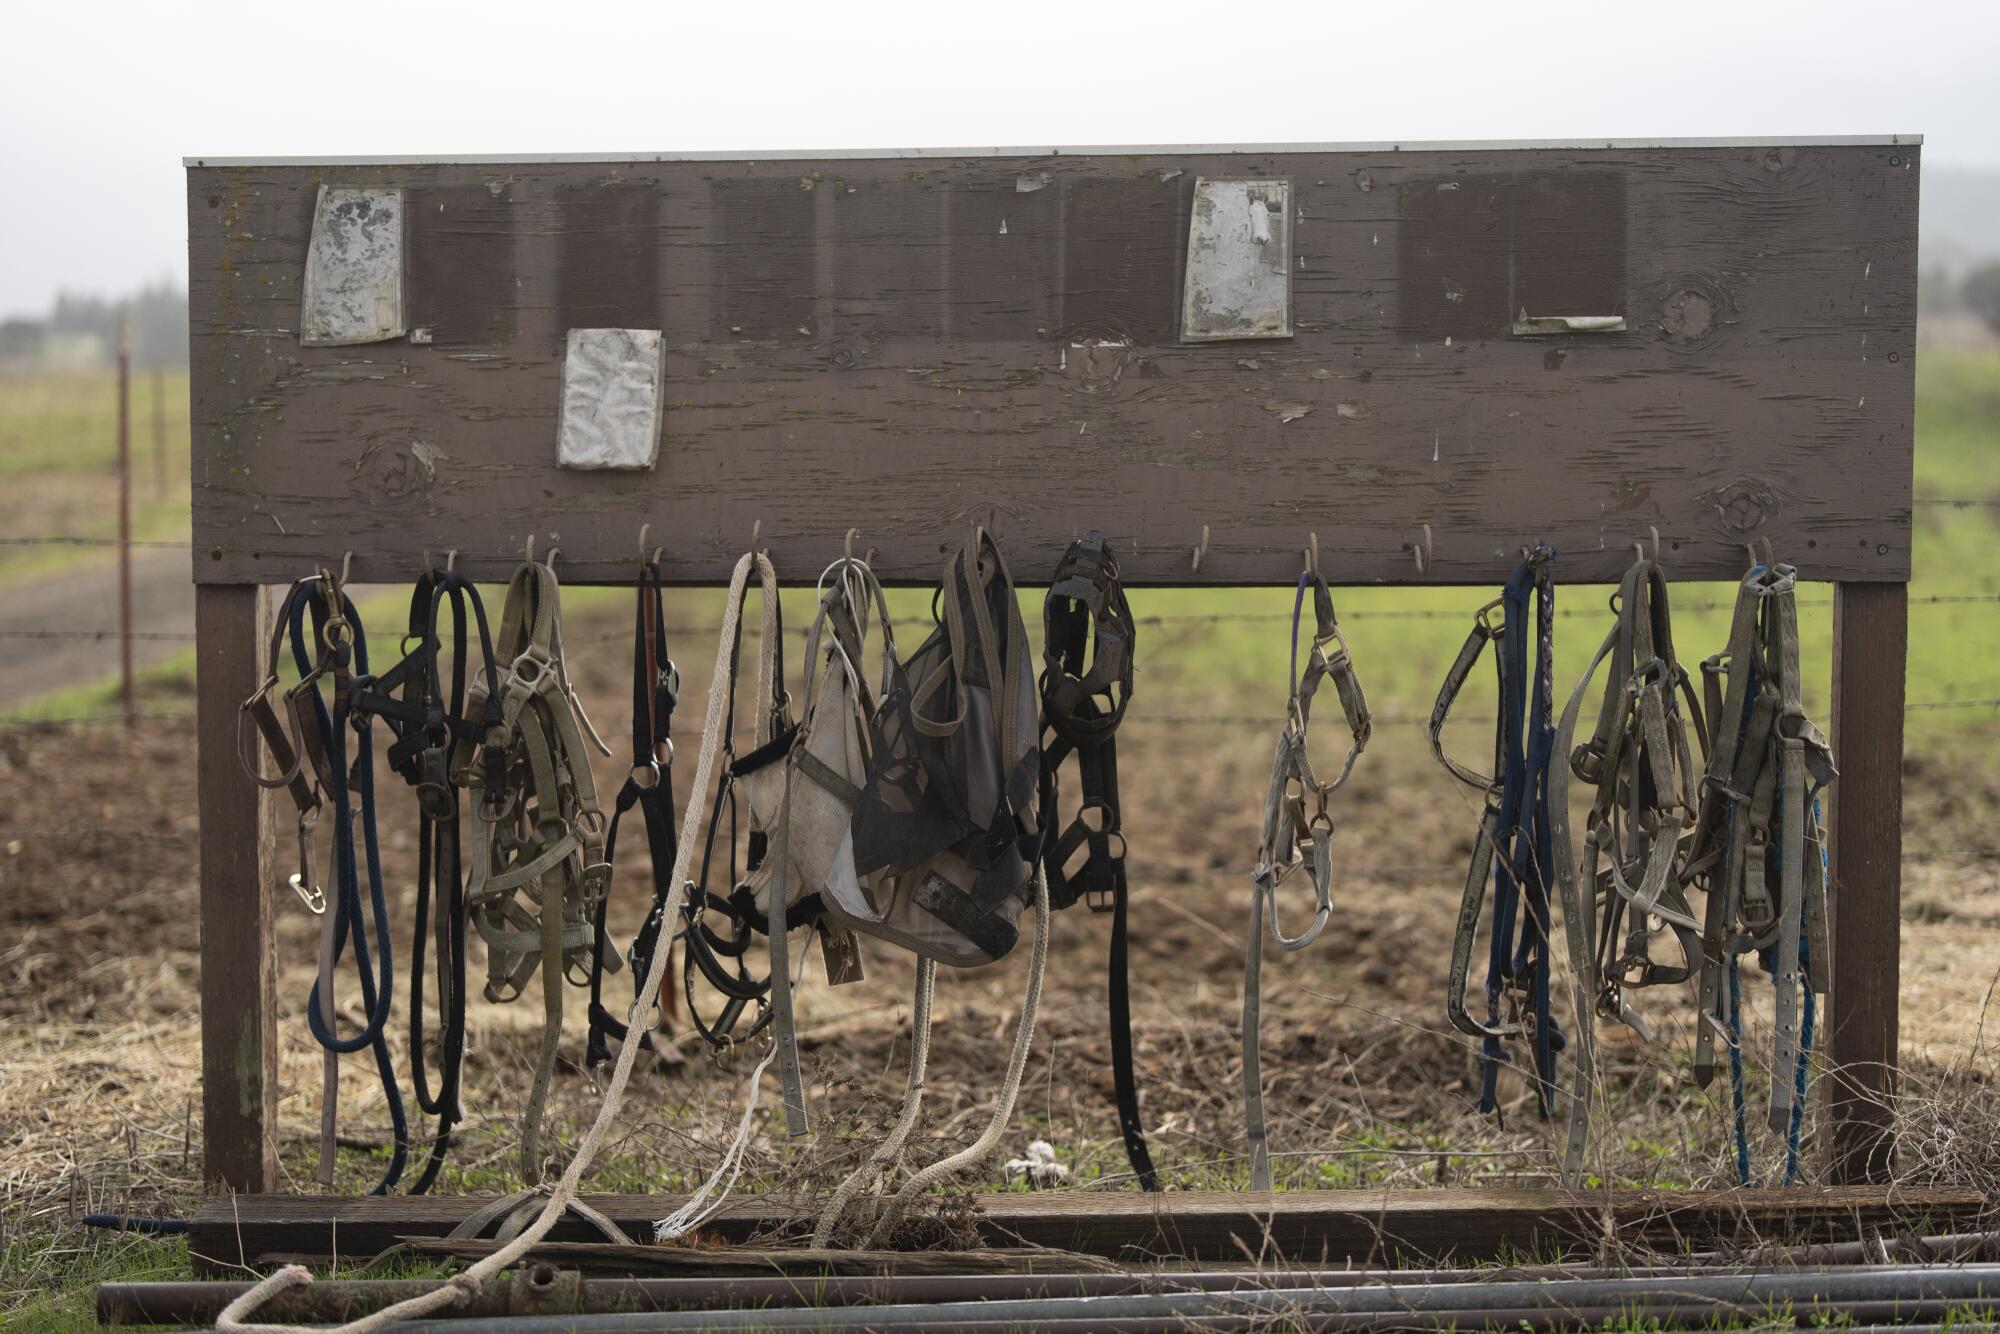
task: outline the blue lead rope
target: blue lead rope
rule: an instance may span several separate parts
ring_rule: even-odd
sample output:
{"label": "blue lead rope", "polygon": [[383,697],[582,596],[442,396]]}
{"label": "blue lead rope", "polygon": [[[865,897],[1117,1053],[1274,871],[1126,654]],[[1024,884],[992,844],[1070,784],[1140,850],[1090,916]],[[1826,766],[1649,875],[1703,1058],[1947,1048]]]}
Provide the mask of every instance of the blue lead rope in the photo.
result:
{"label": "blue lead rope", "polygon": [[[333,817],[334,903],[327,909],[336,913],[333,959],[338,964],[351,938],[366,1022],[356,1034],[341,1038],[321,1018],[320,979],[316,978],[305,1007],[308,1026],[322,1047],[339,1054],[371,1049],[390,1114],[393,1138],[391,1160],[371,1194],[387,1194],[401,1176],[408,1150],[408,1124],[385,1032],[393,1000],[393,964],[389,918],[382,873],[374,796],[372,718],[368,713],[353,714],[350,693],[337,682],[331,712],[316,690],[312,695],[316,723],[323,739],[330,781],[328,797]],[[306,642],[305,621],[315,593],[311,585],[296,586],[286,612],[295,662],[302,677],[312,673],[315,664]],[[347,620],[352,643],[335,651],[350,654],[347,666],[357,682],[369,677],[365,635],[355,607],[343,594],[334,613]],[[360,822],[379,964],[371,961],[354,838],[355,818]],[[352,780],[347,763],[349,730],[356,739]],[[350,818],[350,783],[359,800],[358,817]]]}
{"label": "blue lead rope", "polygon": [[[1548,817],[1548,772],[1553,750],[1551,632],[1554,611],[1553,582],[1546,569],[1553,552],[1543,545],[1518,565],[1502,590],[1502,643],[1497,647],[1501,685],[1500,753],[1501,799],[1495,814],[1492,925],[1485,987],[1491,1027],[1500,1027],[1503,996],[1526,977],[1533,1030],[1533,1057],[1538,1111],[1545,1119],[1554,1109],[1557,1053],[1566,1044],[1552,1014],[1549,943],[1552,833]],[[1507,1061],[1499,1036],[1482,1038],[1480,1112],[1496,1111],[1498,1070]],[[1528,632],[1531,622],[1539,628],[1532,693],[1529,673]]]}

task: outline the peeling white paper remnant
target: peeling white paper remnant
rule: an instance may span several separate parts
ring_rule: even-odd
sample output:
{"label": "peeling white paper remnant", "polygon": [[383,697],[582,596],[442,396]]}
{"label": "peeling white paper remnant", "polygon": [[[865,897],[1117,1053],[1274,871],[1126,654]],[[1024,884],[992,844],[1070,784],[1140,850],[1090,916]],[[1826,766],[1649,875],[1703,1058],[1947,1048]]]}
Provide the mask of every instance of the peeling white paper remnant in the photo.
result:
{"label": "peeling white paper remnant", "polygon": [[559,434],[559,465],[566,468],[645,470],[653,468],[657,459],[664,392],[664,341],[659,329],[571,329],[567,337]]}
{"label": "peeling white paper remnant", "polygon": [[400,338],[406,333],[404,302],[404,199],[402,190],[323,186],[319,188],[303,281],[300,342],[309,346],[338,346],[370,343]]}
{"label": "peeling white paper remnant", "polygon": [[1183,289],[1182,340],[1187,342],[1291,337],[1291,270],[1292,234],[1288,179],[1219,180],[1196,177]]}

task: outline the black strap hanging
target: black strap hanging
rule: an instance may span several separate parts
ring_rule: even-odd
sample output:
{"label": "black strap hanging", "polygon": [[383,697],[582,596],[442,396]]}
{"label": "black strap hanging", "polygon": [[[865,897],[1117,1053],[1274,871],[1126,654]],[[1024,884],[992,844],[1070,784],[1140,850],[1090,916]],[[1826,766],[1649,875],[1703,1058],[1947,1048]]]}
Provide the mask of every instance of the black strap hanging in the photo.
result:
{"label": "black strap hanging", "polygon": [[[391,767],[417,792],[419,812],[418,880],[410,972],[410,1038],[413,1087],[420,1110],[438,1120],[428,1156],[411,1194],[425,1194],[435,1182],[449,1150],[453,1130],[463,1120],[462,1095],[467,979],[464,883],[459,790],[448,777],[451,749],[461,739],[477,744],[500,719],[499,700],[490,694],[478,718],[466,717],[470,629],[477,623],[481,669],[491,681],[494,662],[490,631],[481,598],[473,584],[450,567],[426,571],[412,590],[402,660],[379,676],[357,676],[349,690],[356,716],[382,718],[395,737],[387,752]],[[427,934],[434,943],[439,1032],[437,1041],[438,1089],[432,1093],[425,1057],[424,1008]],[[447,602],[452,613],[451,685],[447,694],[440,669],[441,617]]]}
{"label": "black strap hanging", "polygon": [[[673,797],[671,723],[679,688],[679,673],[668,651],[661,571],[655,559],[646,559],[641,566],[635,609],[631,769],[616,799],[606,839],[605,860],[614,861],[621,818],[636,806],[642,817],[650,855],[653,898],[649,911],[629,949],[634,988],[642,986],[658,948],[671,948],[671,937],[662,944],[665,908],[672,886],[672,869],[677,851]],[[606,932],[606,902],[600,902],[595,919],[586,1066],[596,1072],[611,1061],[610,1041],[627,1041],[627,1027],[602,1004],[602,980],[611,951]],[[670,960],[658,996],[650,999],[669,1020],[677,1013]],[[644,1049],[653,1050],[649,1033],[639,1036]]]}
{"label": "black strap hanging", "polygon": [[[1119,804],[1115,734],[1131,696],[1135,623],[1119,579],[1115,557],[1101,534],[1093,532],[1071,544],[1057,566],[1045,604],[1045,662],[1041,685],[1044,730],[1041,761],[1044,813],[1041,825],[1049,834],[1042,856],[1053,910],[1084,900],[1093,911],[1112,913],[1108,977],[1108,1018],[1117,1110],[1128,1159],[1144,1190],[1161,1189],[1149,1151],[1139,1107],[1130,1028],[1128,903],[1125,846]],[[1055,803],[1061,766],[1074,756],[1080,804],[1071,822],[1057,831]]]}

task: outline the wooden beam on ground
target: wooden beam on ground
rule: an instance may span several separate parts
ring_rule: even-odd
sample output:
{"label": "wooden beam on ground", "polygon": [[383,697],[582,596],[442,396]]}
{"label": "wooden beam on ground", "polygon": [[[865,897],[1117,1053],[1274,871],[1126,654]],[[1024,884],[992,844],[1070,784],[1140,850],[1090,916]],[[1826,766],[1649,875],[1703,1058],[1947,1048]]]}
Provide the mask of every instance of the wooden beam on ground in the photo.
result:
{"label": "wooden beam on ground", "polygon": [[1898,1044],[1902,772],[1907,636],[1907,585],[1842,583],[1836,585],[1831,726],[1839,777],[1832,789],[1831,848],[1832,982],[1827,1049],[1832,1059],[1832,1177],[1837,1182],[1886,1181],[1892,1164],[1891,1103],[1895,1091]]}
{"label": "wooden beam on ground", "polygon": [[263,794],[238,762],[236,733],[240,703],[258,686],[258,662],[268,630],[268,608],[258,585],[204,585],[196,589],[201,988],[204,1177],[209,1183],[239,1191],[271,1191],[278,1182],[275,1136],[277,1092],[273,926],[268,869],[276,862],[263,814]]}
{"label": "wooden beam on ground", "polygon": [[[1428,1260],[1469,1261],[1564,1250],[1589,1255],[1607,1240],[1674,1251],[1742,1245],[1760,1241],[1825,1241],[1889,1232],[1944,1232],[1973,1225],[1986,1207],[1981,1193],[1961,1189],[1836,1187],[1706,1192],[1630,1191],[1588,1192],[1511,1188],[1481,1189],[1298,1191],[1264,1195],[1228,1192],[1069,1192],[981,1195],[972,1220],[983,1240],[995,1245],[1051,1247],[1134,1263],[1182,1258],[1197,1260],[1400,1263]],[[197,1209],[188,1240],[197,1268],[217,1272],[301,1259],[358,1258],[379,1254],[406,1237],[441,1237],[489,1199],[461,1197],[350,1197],[269,1195],[211,1199]],[[741,1196],[731,1200],[703,1230],[727,1243],[800,1232],[811,1205],[786,1198]],[[651,1236],[651,1224],[683,1203],[679,1196],[590,1196],[588,1202],[634,1236]],[[551,1234],[554,1241],[594,1240],[588,1224],[565,1222]]]}

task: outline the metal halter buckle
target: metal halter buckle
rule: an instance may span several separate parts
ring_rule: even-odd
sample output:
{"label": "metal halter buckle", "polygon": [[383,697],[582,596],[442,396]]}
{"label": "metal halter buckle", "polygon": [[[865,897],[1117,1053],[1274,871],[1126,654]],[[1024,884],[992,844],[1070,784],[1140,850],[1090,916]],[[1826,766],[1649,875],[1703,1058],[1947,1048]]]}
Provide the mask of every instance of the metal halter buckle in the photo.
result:
{"label": "metal halter buckle", "polygon": [[288,877],[288,885],[314,915],[324,915],[327,906],[323,888],[311,883],[312,871],[310,836],[318,823],[318,806],[301,813],[298,823],[298,843],[300,871]]}

